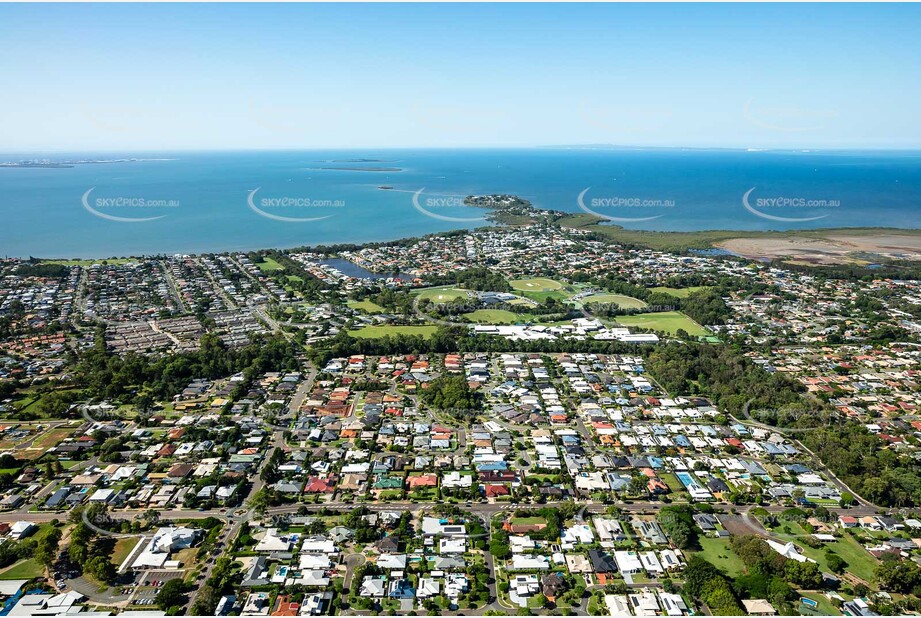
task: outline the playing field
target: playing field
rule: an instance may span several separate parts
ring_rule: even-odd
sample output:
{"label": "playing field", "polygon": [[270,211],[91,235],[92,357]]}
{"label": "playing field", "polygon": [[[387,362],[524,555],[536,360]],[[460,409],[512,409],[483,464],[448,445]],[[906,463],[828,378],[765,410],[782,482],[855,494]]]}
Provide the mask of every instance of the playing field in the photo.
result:
{"label": "playing field", "polygon": [[647,307],[647,303],[639,299],[623,295],[613,294],[596,294],[582,299],[582,304],[585,305],[592,303],[597,304],[614,304],[623,309],[639,309]]}
{"label": "playing field", "polygon": [[370,314],[380,313],[384,312],[384,308],[377,304],[368,300],[360,301],[348,300],[347,305],[352,308],[360,310]]}
{"label": "playing field", "polygon": [[446,303],[458,299],[462,299],[467,297],[469,293],[467,290],[451,287],[426,288],[418,293],[420,299],[426,299],[435,303]]}
{"label": "playing field", "polygon": [[255,264],[261,271],[265,272],[269,272],[277,270],[280,270],[284,268],[279,262],[270,257],[265,257],[263,262],[259,262]]}
{"label": "playing field", "polygon": [[511,280],[510,285],[516,290],[530,292],[545,292],[562,289],[564,285],[552,279],[542,278],[530,278],[528,279]]}
{"label": "playing field", "polygon": [[438,326],[432,325],[406,326],[387,325],[381,325],[377,326],[369,326],[359,329],[347,331],[350,336],[357,338],[373,339],[387,336],[406,335],[413,335],[429,337],[436,332]]}
{"label": "playing field", "polygon": [[505,310],[485,309],[481,309],[463,315],[468,319],[479,324],[511,324],[529,321],[531,316],[523,314],[517,314],[513,312]]}
{"label": "playing field", "polygon": [[710,335],[709,331],[684,314],[676,311],[655,313],[644,313],[626,316],[617,316],[616,321],[626,327],[636,327],[664,332],[675,335],[680,328],[693,336],[701,336]]}
{"label": "playing field", "polygon": [[686,288],[662,287],[658,287],[650,288],[651,291],[664,293],[680,298],[684,298],[695,292],[708,289],[706,286],[695,286]]}

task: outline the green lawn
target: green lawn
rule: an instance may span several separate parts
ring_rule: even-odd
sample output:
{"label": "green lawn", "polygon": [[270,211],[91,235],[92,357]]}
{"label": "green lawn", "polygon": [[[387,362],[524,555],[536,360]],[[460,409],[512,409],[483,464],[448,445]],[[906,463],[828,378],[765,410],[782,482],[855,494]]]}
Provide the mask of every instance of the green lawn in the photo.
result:
{"label": "green lawn", "polygon": [[546,278],[530,278],[526,279],[512,280],[510,283],[513,289],[526,292],[546,292],[555,290],[559,290],[563,288],[563,284],[554,280]]}
{"label": "green lawn", "polygon": [[686,288],[678,288],[661,286],[659,287],[650,288],[651,291],[665,293],[680,298],[685,298],[692,293],[703,290],[708,289],[708,286],[694,286]]}
{"label": "green lawn", "polygon": [[484,324],[511,324],[530,321],[532,316],[525,314],[517,314],[511,311],[494,309],[480,309],[463,315],[473,322]]}
{"label": "green lawn", "polygon": [[0,580],[32,579],[43,575],[43,568],[33,559],[26,559],[18,562],[12,565],[0,573]]}
{"label": "green lawn", "polygon": [[263,262],[254,263],[262,272],[268,272],[285,269],[282,265],[271,257],[265,257]]}
{"label": "green lawn", "polygon": [[[823,544],[820,548],[814,549],[801,542],[802,538],[795,535],[806,535],[805,530],[795,522],[785,522],[782,526],[772,529],[771,533],[785,541],[792,541],[802,549],[803,554],[817,562],[822,570],[829,571],[825,554],[826,550],[830,550],[837,554],[847,562],[846,571],[867,582],[872,585],[874,581],[874,571],[879,561],[865,550],[854,538],[847,534],[837,541]],[[790,535],[784,533],[784,527],[790,527]]]}
{"label": "green lawn", "polygon": [[581,302],[584,305],[592,303],[599,304],[614,304],[623,309],[638,309],[647,307],[647,303],[639,299],[628,296],[616,294],[597,294],[583,298]]}
{"label": "green lawn", "polygon": [[347,331],[350,336],[357,338],[371,339],[380,338],[387,336],[406,335],[420,335],[427,338],[432,336],[437,330],[437,326],[433,325],[405,326],[389,325],[376,325],[354,330]]}
{"label": "green lawn", "polygon": [[348,300],[347,305],[351,308],[360,310],[370,314],[380,313],[384,313],[384,308],[377,304],[369,300],[360,301]]}
{"label": "green lawn", "polygon": [[692,336],[701,336],[710,335],[709,331],[695,322],[683,313],[675,311],[654,313],[644,313],[627,316],[617,316],[616,321],[626,327],[635,327],[666,332],[670,334],[677,334],[678,329],[682,329]]}
{"label": "green lawn", "polygon": [[419,299],[426,299],[435,303],[446,303],[458,299],[467,298],[469,291],[450,286],[441,286],[439,287],[427,288],[418,292]]}
{"label": "green lawn", "polygon": [[546,524],[547,522],[545,518],[540,516],[535,516],[531,517],[514,517],[510,520],[512,524],[521,525],[529,525]]}
{"label": "green lawn", "polygon": [[702,547],[702,551],[698,552],[704,559],[721,569],[731,577],[735,577],[745,572],[744,565],[742,562],[730,548],[728,539],[724,539],[708,537],[700,537],[699,541]]}
{"label": "green lawn", "polygon": [[662,473],[658,475],[662,481],[668,486],[671,491],[676,493],[681,492],[686,490],[684,486],[673,473]]}
{"label": "green lawn", "polygon": [[[841,612],[837,610],[837,609],[825,595],[818,592],[812,592],[808,593],[800,592],[800,596],[803,597],[808,598],[818,603],[817,611],[813,613],[803,612],[803,615],[834,616],[841,615]],[[798,600],[797,605],[801,607]]]}
{"label": "green lawn", "polygon": [[121,565],[140,540],[140,538],[119,538],[116,542],[109,560],[117,567]]}

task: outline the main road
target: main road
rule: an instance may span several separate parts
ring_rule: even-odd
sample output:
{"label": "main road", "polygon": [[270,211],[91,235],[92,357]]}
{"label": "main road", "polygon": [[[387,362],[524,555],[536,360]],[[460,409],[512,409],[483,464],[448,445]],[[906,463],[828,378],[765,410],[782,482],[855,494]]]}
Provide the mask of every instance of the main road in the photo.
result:
{"label": "main road", "polygon": [[[295,514],[303,510],[310,512],[329,510],[352,510],[365,506],[374,511],[400,511],[419,512],[429,510],[440,503],[426,503],[403,501],[381,503],[334,502],[319,504],[294,504],[270,507],[266,511],[266,516]],[[192,520],[213,517],[232,522],[246,520],[249,515],[244,509],[219,509],[205,510],[176,509],[158,511],[162,520]],[[541,504],[533,503],[478,503],[457,506],[463,510],[479,516],[491,516],[501,512],[522,509],[554,508],[569,504],[568,502],[548,502]],[[595,514],[604,513],[612,506],[625,513],[656,513],[662,506],[684,504],[680,502],[665,503],[650,501],[634,501],[629,503],[583,503],[587,512]],[[41,523],[66,517],[67,512],[14,512],[0,515],[0,522],[25,521]],[[873,506],[858,505],[850,508],[827,507],[829,512],[835,515],[867,516],[877,514],[886,509],[879,509]],[[108,512],[110,517],[129,520],[148,509],[122,509]],[[713,504],[717,514],[731,514],[736,507],[729,504]],[[773,514],[780,513],[792,507],[780,505],[769,505],[760,507]],[[904,509],[903,514],[916,513],[912,510]],[[740,506],[738,512],[749,507]]]}

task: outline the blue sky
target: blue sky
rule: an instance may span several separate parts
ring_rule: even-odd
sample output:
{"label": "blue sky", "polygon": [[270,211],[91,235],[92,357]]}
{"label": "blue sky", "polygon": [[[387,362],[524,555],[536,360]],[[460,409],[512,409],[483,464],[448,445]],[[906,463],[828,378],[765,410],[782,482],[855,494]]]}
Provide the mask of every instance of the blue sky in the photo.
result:
{"label": "blue sky", "polygon": [[779,148],[921,148],[921,42],[921,5],[804,4],[626,5],[619,4],[373,5],[0,4],[0,148],[6,151],[67,151],[367,147],[453,147],[603,144],[704,147]]}

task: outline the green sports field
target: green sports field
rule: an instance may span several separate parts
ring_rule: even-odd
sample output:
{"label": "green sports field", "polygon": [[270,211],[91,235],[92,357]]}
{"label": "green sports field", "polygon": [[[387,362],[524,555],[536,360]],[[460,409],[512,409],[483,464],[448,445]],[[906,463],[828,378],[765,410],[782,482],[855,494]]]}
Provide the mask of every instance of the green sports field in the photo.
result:
{"label": "green sports field", "polygon": [[529,278],[527,279],[512,280],[510,284],[515,290],[527,292],[545,292],[563,289],[563,284],[554,280],[546,278]]}
{"label": "green sports field", "polygon": [[263,262],[259,262],[254,264],[263,272],[270,272],[283,269],[285,267],[271,257],[265,257]]}
{"label": "green sports field", "polygon": [[646,329],[666,332],[675,335],[680,328],[693,336],[701,336],[710,335],[709,331],[684,314],[676,311],[654,313],[644,313],[627,316],[617,316],[616,321],[626,327],[637,327]]}
{"label": "green sports field", "polygon": [[592,303],[597,304],[614,304],[623,309],[639,309],[647,307],[647,303],[639,299],[623,295],[613,294],[598,294],[586,297],[581,300],[582,304],[585,305]]}
{"label": "green sports field", "polygon": [[708,286],[696,286],[684,288],[664,287],[665,286],[650,288],[651,291],[663,293],[680,298],[685,298],[692,293],[708,289]]}
{"label": "green sports field", "polygon": [[352,308],[363,311],[370,314],[380,313],[384,312],[384,308],[377,304],[368,300],[360,301],[348,300],[347,305]]}
{"label": "green sports field", "polygon": [[458,288],[447,286],[446,287],[428,288],[418,292],[419,299],[425,299],[435,303],[446,303],[458,299],[462,299],[468,297],[469,291]]}
{"label": "green sports field", "polygon": [[517,314],[513,312],[505,310],[489,309],[481,309],[463,315],[473,322],[481,324],[511,324],[530,321],[531,316],[524,314]]}
{"label": "green sports field", "polygon": [[374,326],[369,326],[359,329],[347,331],[350,336],[357,338],[371,339],[382,338],[386,336],[407,335],[413,335],[429,337],[437,331],[437,326],[433,325],[406,326],[388,325],[376,325]]}

